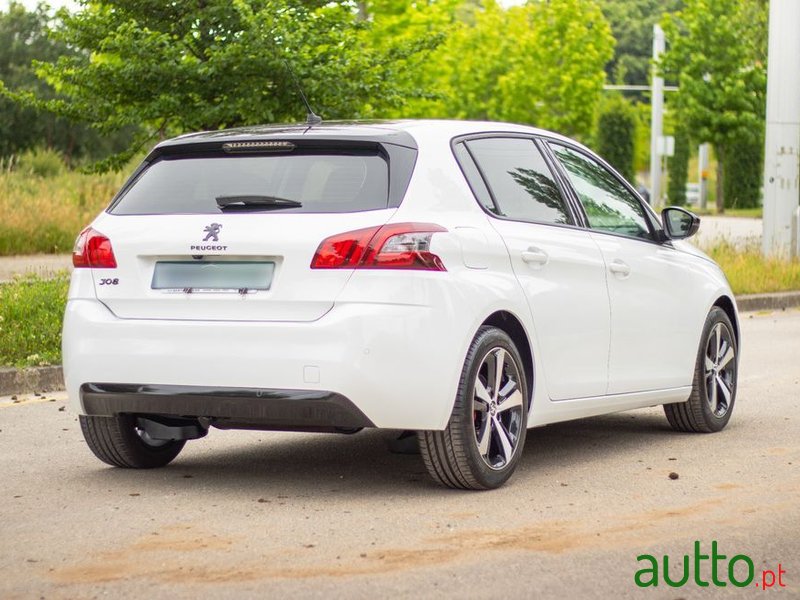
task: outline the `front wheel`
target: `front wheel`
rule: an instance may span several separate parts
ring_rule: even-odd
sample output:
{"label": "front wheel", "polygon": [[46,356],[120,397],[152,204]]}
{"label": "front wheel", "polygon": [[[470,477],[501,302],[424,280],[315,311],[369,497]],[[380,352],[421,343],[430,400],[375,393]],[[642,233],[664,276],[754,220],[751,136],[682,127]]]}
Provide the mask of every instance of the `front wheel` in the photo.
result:
{"label": "front wheel", "polygon": [[492,327],[481,327],[475,337],[466,356],[452,414],[444,431],[418,431],[420,450],[427,469],[432,478],[443,485],[454,488],[480,490],[498,488],[511,476],[520,459],[525,441],[528,409],[528,390],[519,352],[510,337],[502,330]]}
{"label": "front wheel", "polygon": [[738,368],[738,348],[732,324],[727,314],[721,308],[715,307],[709,313],[704,327],[696,363],[691,395],[687,402],[663,405],[668,420],[673,429],[683,432],[700,432],[707,433],[720,431],[725,427],[730,419],[736,397]]}

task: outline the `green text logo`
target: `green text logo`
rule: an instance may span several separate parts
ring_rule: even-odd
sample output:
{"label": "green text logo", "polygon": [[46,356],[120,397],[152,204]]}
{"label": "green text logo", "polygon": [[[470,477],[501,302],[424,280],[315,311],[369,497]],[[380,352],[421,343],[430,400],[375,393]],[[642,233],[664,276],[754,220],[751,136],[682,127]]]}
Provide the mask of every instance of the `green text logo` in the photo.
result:
{"label": "green text logo", "polygon": [[[695,541],[693,555],[685,554],[682,558],[682,568],[670,568],[670,557],[664,554],[661,565],[654,555],[645,554],[636,557],[641,568],[635,572],[634,580],[638,587],[656,587],[662,579],[669,587],[681,587],[689,583],[691,575],[696,586],[705,587],[712,585],[725,588],[729,583],[736,587],[744,587],[752,585],[755,579],[755,586],[766,590],[775,586],[784,587],[783,576],[786,572],[779,562],[777,572],[770,569],[762,570],[757,579],[753,560],[749,556],[742,554],[733,555],[726,563],[727,555],[719,553],[717,541],[712,541],[710,554],[702,554],[700,541]],[[710,564],[710,581],[703,579],[704,567]]]}

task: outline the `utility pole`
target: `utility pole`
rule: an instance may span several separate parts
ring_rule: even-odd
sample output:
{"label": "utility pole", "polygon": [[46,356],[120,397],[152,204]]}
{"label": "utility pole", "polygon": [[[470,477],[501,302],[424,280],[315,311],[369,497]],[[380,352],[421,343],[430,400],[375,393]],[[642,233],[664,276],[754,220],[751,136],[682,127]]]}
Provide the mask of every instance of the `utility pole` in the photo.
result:
{"label": "utility pole", "polygon": [[800,26],[800,0],[769,0],[769,38],[764,182],[763,235],[762,250],[765,255],[787,256],[800,255],[800,169],[800,36],[797,31]]}
{"label": "utility pole", "polygon": [[665,49],[665,38],[663,29],[656,23],[653,28],[653,60],[651,84],[651,137],[650,160],[650,190],[651,206],[656,207],[661,207],[661,177],[660,142],[663,132],[663,111],[664,79],[658,75],[657,61]]}

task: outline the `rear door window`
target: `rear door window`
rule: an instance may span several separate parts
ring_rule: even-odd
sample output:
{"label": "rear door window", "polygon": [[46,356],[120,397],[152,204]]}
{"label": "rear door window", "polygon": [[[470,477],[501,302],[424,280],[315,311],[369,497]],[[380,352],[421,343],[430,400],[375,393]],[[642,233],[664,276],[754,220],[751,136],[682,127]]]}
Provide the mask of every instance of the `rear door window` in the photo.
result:
{"label": "rear door window", "polygon": [[491,211],[499,216],[514,220],[530,222],[558,224],[574,224],[567,205],[544,158],[532,139],[506,137],[473,139],[466,142],[468,148],[482,174],[494,200],[496,207]]}
{"label": "rear door window", "polygon": [[[345,153],[301,153],[249,156],[216,156],[164,158],[147,167],[113,204],[109,212],[120,215],[169,214],[214,214],[222,212],[216,199],[223,197],[266,198],[292,201],[268,208],[269,212],[318,213],[345,213],[387,208],[389,201],[389,164],[380,153],[366,151]],[[250,206],[248,212],[258,211]]]}

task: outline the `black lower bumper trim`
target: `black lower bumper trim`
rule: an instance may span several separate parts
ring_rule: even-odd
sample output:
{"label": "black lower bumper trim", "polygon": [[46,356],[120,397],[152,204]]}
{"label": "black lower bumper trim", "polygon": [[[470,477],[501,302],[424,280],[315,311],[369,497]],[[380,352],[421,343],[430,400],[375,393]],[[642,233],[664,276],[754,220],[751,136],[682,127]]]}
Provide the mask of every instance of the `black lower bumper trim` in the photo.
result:
{"label": "black lower bumper trim", "polygon": [[111,416],[123,413],[183,417],[203,417],[220,426],[229,428],[246,427],[270,429],[315,428],[351,428],[374,427],[373,423],[346,397],[330,391],[245,388],[223,388],[199,386],[86,383],[79,388],[85,414],[96,416]]}

